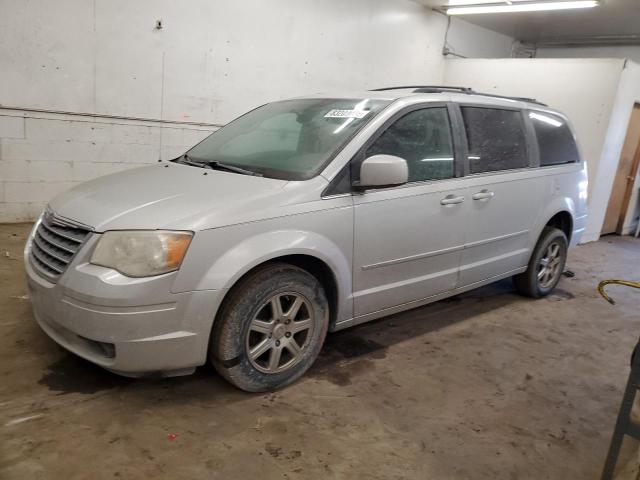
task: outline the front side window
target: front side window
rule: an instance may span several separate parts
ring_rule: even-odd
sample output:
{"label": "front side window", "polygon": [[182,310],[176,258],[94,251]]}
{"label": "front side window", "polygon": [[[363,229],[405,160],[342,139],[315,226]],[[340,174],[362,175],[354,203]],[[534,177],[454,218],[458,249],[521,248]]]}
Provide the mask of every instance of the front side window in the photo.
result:
{"label": "front side window", "polygon": [[187,158],[194,164],[206,163],[233,166],[268,177],[289,180],[303,180],[311,178],[318,174],[349,139],[388,104],[387,100],[369,99],[323,99],[289,100],[271,103],[258,108],[240,117],[218,130],[187,152]]}
{"label": "front side window", "polygon": [[365,158],[378,154],[386,154],[401,157],[407,161],[409,173],[409,182],[452,178],[454,174],[454,159],[451,130],[448,113],[446,107],[435,107],[417,110],[408,113],[393,123],[366,151]]}
{"label": "front side window", "polygon": [[545,166],[579,162],[579,155],[575,140],[571,131],[565,120],[555,115],[544,112],[540,112],[530,111],[528,115],[533,124],[538,143],[540,156],[540,165]]}
{"label": "front side window", "polygon": [[469,161],[469,170],[471,174],[513,169],[528,167],[528,159],[523,120],[520,111],[480,107],[461,107],[467,137]]}

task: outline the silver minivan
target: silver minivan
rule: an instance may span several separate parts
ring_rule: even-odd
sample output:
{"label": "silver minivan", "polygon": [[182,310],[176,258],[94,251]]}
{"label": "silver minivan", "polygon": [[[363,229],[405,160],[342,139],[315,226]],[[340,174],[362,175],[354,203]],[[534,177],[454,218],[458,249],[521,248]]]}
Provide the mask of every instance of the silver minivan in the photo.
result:
{"label": "silver minivan", "polygon": [[287,385],[301,376],[317,358],[327,333],[445,298],[511,276],[518,291],[533,298],[548,295],[560,280],[569,247],[577,244],[586,224],[587,173],[566,116],[533,100],[480,94],[465,88],[427,87],[392,88],[353,94],[305,97],[266,104],[227,124],[177,159],[98,178],[75,187],[52,200],[34,227],[24,251],[33,314],[44,332],[66,349],[111,371],[130,376],[187,374],[209,360],[228,381],[246,391],[264,391]]}

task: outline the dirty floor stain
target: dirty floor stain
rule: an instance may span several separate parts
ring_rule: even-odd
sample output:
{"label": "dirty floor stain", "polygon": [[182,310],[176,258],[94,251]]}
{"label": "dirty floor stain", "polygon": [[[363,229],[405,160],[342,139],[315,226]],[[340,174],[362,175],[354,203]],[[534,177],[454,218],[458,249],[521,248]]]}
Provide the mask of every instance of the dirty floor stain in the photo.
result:
{"label": "dirty floor stain", "polygon": [[[330,335],[316,364],[300,381],[278,392],[248,395],[228,385],[209,367],[202,367],[192,376],[162,379],[127,379],[110,373],[60,349],[38,327],[31,315],[20,254],[30,225],[0,225],[0,479],[134,479],[141,478],[237,479],[258,478],[299,479],[597,479],[600,473],[628,372],[629,356],[640,331],[639,294],[627,288],[612,291],[617,303],[612,307],[595,293],[596,282],[605,278],[639,279],[640,241],[616,236],[572,250],[568,265],[576,277],[563,279],[553,296],[537,301],[519,297],[508,280],[453,298]],[[628,447],[623,453],[623,461],[632,454]]]}

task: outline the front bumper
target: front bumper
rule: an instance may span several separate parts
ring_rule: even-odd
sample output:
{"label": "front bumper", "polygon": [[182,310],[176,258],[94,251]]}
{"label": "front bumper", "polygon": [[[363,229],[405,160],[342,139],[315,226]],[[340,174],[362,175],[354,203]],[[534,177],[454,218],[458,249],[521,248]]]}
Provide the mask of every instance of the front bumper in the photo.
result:
{"label": "front bumper", "polygon": [[41,327],[54,341],[75,354],[114,372],[129,376],[140,376],[152,374],[173,375],[188,373],[206,362],[209,337],[214,317],[223,295],[221,290],[212,290],[172,293],[171,289],[176,273],[146,278],[128,278],[110,269],[88,264],[88,256],[98,236],[94,235],[76,256],[68,268],[55,284],[42,277],[34,270],[28,257],[28,246],[25,255],[25,266],[27,274],[30,299],[35,319]]}

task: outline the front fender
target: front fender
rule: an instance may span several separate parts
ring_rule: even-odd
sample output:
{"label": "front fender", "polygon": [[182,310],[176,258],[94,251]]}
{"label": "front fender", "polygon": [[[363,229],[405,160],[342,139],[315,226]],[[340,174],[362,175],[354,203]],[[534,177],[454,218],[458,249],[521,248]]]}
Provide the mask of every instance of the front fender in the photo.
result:
{"label": "front fender", "polygon": [[[206,290],[225,290],[230,288],[244,275],[255,267],[265,262],[287,255],[307,255],[323,261],[333,271],[338,291],[338,319],[348,318],[352,315],[351,294],[351,269],[350,248],[340,248],[332,239],[315,232],[292,229],[287,229],[251,234],[247,231],[250,227],[244,226],[243,228],[215,229],[198,233],[189,249],[188,255],[172,290],[177,291]],[[212,255],[212,250],[222,253],[218,256]]]}

